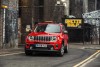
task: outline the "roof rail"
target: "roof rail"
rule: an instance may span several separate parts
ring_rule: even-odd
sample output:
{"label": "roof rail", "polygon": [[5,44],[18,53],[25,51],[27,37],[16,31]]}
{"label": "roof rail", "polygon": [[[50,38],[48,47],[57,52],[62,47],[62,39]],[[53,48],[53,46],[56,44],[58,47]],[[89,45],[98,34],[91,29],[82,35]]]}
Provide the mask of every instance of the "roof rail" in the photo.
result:
{"label": "roof rail", "polygon": [[40,22],[37,24],[43,24],[52,23],[56,23],[52,21],[43,21],[45,22]]}

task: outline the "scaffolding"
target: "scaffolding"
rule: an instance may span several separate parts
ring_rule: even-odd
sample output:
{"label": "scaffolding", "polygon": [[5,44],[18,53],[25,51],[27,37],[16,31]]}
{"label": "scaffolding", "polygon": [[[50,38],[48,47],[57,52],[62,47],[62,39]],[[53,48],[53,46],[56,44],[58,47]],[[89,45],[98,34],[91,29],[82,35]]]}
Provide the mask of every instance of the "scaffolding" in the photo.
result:
{"label": "scaffolding", "polygon": [[90,33],[91,39],[91,43],[94,44],[100,44],[100,10],[95,10],[97,11],[94,11],[86,13],[83,14],[84,22],[85,23],[92,25],[91,26],[91,35]]}

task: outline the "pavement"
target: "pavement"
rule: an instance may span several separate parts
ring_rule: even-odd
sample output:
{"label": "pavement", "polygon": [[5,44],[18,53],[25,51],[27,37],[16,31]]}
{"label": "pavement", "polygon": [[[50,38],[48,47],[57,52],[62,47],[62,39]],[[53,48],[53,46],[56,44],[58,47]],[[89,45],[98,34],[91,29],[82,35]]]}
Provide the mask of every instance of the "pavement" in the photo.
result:
{"label": "pavement", "polygon": [[22,47],[20,48],[12,48],[4,49],[0,49],[0,55],[4,55],[8,54],[17,53],[24,52],[24,48]]}
{"label": "pavement", "polygon": [[100,50],[100,44],[96,44],[84,43],[85,44],[81,43],[69,43],[69,47],[73,48],[84,49],[89,49]]}
{"label": "pavement", "polygon": [[[87,49],[100,50],[100,45],[98,44],[89,44],[77,43],[69,43],[69,48],[73,48],[82,49]],[[8,54],[15,53],[24,52],[24,46],[20,46],[22,47],[14,48],[2,49],[0,49],[0,55]]]}

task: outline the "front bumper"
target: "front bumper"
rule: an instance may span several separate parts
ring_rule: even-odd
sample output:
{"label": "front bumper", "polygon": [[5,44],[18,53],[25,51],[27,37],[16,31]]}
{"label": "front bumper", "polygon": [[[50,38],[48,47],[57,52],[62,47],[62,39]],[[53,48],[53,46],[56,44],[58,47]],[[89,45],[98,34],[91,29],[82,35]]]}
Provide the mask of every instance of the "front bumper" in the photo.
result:
{"label": "front bumper", "polygon": [[30,51],[40,51],[38,52],[43,51],[47,51],[52,52],[55,51],[53,52],[59,51],[57,50],[59,49],[55,50],[53,45],[47,45],[47,47],[37,47],[34,45],[30,45],[27,49],[25,46],[25,50]]}
{"label": "front bumper", "polygon": [[37,49],[25,49],[26,51],[30,51],[41,52],[57,52],[59,50],[49,50]]}

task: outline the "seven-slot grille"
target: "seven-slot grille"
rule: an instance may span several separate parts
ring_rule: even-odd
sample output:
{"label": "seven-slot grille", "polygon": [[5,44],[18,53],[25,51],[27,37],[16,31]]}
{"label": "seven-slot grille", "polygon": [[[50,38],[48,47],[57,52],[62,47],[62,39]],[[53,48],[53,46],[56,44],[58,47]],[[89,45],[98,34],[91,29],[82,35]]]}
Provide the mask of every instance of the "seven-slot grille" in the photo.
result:
{"label": "seven-slot grille", "polygon": [[34,36],[33,40],[38,41],[50,41],[52,38],[52,36]]}

